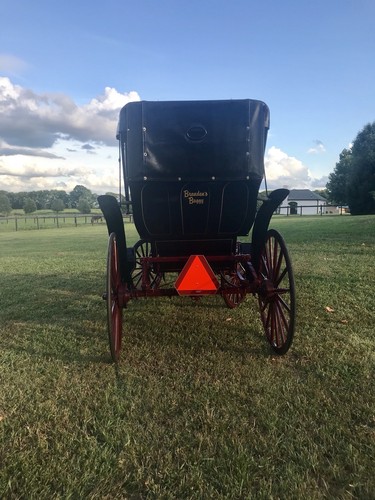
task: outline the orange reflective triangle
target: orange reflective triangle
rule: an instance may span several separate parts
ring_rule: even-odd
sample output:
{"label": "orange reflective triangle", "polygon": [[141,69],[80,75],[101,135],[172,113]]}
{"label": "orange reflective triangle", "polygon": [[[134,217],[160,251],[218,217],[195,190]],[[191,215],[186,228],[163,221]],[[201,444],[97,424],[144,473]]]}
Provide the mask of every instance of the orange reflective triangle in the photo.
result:
{"label": "orange reflective triangle", "polygon": [[215,294],[219,287],[219,283],[214,273],[206,259],[203,255],[191,255],[181,272],[175,284],[175,288],[180,295],[190,295],[211,294]]}

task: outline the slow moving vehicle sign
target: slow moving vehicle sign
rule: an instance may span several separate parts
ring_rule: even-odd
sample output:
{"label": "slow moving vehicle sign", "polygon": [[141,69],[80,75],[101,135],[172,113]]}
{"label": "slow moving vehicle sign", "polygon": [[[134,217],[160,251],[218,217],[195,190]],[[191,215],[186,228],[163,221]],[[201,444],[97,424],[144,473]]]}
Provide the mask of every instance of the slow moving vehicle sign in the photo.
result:
{"label": "slow moving vehicle sign", "polygon": [[175,284],[175,287],[179,295],[193,295],[216,294],[219,287],[219,283],[207,260],[204,255],[191,255],[181,272]]}

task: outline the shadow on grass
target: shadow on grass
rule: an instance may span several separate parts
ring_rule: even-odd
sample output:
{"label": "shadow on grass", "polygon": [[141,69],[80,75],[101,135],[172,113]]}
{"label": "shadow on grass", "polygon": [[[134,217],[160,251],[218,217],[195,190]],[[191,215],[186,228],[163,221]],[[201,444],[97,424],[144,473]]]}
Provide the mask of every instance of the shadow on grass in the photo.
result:
{"label": "shadow on grass", "polygon": [[[103,284],[95,272],[73,275],[66,274],[54,274],[18,276],[15,284],[13,275],[3,275],[2,300],[4,306],[1,314],[4,334],[1,343],[4,349],[12,349],[15,353],[48,359],[57,359],[64,363],[110,363],[106,317],[106,303],[102,300]],[[253,311],[249,309],[249,319],[244,319],[245,314],[239,313],[237,309],[227,309],[221,297],[216,296],[193,300],[187,297],[141,299],[132,301],[124,311],[123,340],[124,345],[121,364],[126,362],[128,351],[140,350],[145,353],[168,352],[173,351],[182,357],[191,355],[203,358],[213,352],[230,354],[235,357],[268,357],[270,353],[262,332],[253,319]],[[250,308],[246,301],[240,308]]]}

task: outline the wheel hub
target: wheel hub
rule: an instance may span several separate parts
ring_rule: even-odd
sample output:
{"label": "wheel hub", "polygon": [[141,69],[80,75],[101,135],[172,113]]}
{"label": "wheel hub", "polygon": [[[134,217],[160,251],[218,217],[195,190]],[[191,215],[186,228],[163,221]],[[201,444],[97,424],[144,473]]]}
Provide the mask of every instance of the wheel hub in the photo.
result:
{"label": "wheel hub", "polygon": [[263,300],[267,302],[270,302],[276,298],[277,294],[277,290],[274,285],[273,281],[269,279],[264,279],[261,284],[259,291],[259,295],[262,299]]}

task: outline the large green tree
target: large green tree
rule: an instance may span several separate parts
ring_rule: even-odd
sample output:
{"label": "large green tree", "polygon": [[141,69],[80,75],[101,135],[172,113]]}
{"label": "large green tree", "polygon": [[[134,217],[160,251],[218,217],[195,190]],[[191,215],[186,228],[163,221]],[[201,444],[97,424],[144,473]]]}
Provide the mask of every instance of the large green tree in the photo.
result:
{"label": "large green tree", "polygon": [[89,189],[82,185],[76,185],[69,195],[70,199],[71,206],[74,208],[78,208],[78,204],[81,199],[85,199],[91,208],[93,202],[95,199],[92,193]]}
{"label": "large green tree", "polygon": [[61,200],[62,204],[63,204],[64,208],[68,207],[70,202],[70,198],[68,194],[63,190],[48,190],[47,193],[45,200],[45,208],[49,208],[53,209],[51,205],[55,200]]}
{"label": "large green tree", "polygon": [[352,147],[352,167],[350,170],[348,178],[348,202],[350,210],[352,214],[375,214],[375,199],[374,195],[375,189],[375,122],[368,124],[360,131],[355,140]]}
{"label": "large green tree", "polygon": [[10,214],[12,210],[11,204],[8,195],[3,192],[4,193],[0,193],[0,212],[1,214],[6,216]]}
{"label": "large green tree", "polygon": [[63,200],[60,198],[55,198],[51,200],[50,204],[50,208],[57,213],[63,211],[65,207],[64,204]]}
{"label": "large green tree", "polygon": [[23,209],[24,201],[25,198],[29,196],[29,192],[19,192],[13,193],[9,192],[8,195],[10,201],[13,209]]}
{"label": "large green tree", "polygon": [[340,153],[339,160],[336,164],[334,171],[329,176],[329,180],[326,186],[330,202],[339,205],[348,205],[348,182],[349,176],[352,166],[352,153],[350,149],[345,149]]}
{"label": "large green tree", "polygon": [[85,197],[82,197],[78,200],[77,207],[80,213],[89,214],[91,211],[90,203],[89,202]]}
{"label": "large green tree", "polygon": [[26,215],[27,214],[32,213],[36,211],[37,210],[37,206],[34,200],[30,197],[26,197],[24,200],[23,208]]}
{"label": "large green tree", "polygon": [[366,125],[358,134],[352,145],[351,149],[344,149],[340,155],[339,161],[336,165],[333,173],[329,174],[329,180],[326,186],[329,194],[330,201],[339,205],[349,205],[350,211],[353,215],[362,214],[375,214],[375,122]]}

